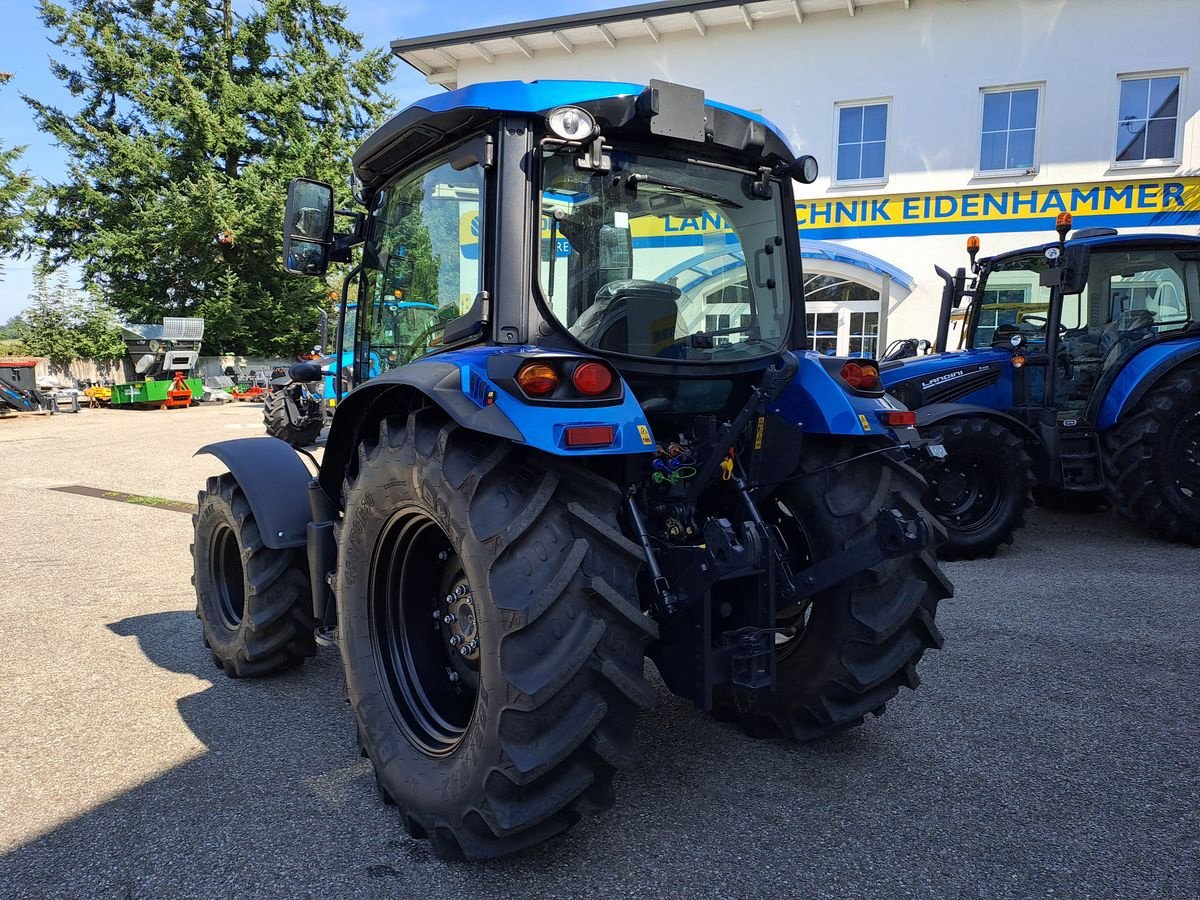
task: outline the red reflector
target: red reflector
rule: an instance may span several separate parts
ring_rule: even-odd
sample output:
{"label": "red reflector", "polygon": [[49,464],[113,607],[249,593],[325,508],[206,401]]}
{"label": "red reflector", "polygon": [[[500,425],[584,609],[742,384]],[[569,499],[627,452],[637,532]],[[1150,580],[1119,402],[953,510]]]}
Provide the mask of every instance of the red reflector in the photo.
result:
{"label": "red reflector", "polygon": [[915,411],[888,411],[881,414],[881,418],[886,425],[895,427],[914,426],[916,423],[916,415]]}
{"label": "red reflector", "polygon": [[603,363],[591,362],[584,362],[576,366],[572,374],[572,381],[577,390],[581,393],[588,396],[596,396],[604,393],[612,386],[613,378],[611,371]]}
{"label": "red reflector", "polygon": [[608,446],[612,444],[614,439],[614,426],[609,425],[601,426],[572,426],[565,429],[565,442],[568,447],[595,446]]}

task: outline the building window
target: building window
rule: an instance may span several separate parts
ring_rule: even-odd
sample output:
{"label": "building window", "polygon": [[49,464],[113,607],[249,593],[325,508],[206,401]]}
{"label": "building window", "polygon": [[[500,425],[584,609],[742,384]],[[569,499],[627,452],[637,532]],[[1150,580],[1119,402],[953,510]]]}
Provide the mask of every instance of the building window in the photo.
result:
{"label": "building window", "polygon": [[877,350],[879,312],[850,312],[849,356],[854,357],[874,357]]}
{"label": "building window", "polygon": [[807,319],[809,348],[823,355],[836,355],[837,351],[838,313],[833,311],[828,313],[807,313]]}
{"label": "building window", "polygon": [[888,104],[883,102],[868,104],[841,105],[837,109],[837,125],[838,139],[836,157],[836,182],[882,181],[885,177],[885,157],[888,115]]}
{"label": "building window", "polygon": [[1151,160],[1176,160],[1177,131],[1181,75],[1121,77],[1117,129],[1116,162],[1139,162]]}
{"label": "building window", "polygon": [[1040,88],[1027,88],[998,90],[984,89],[979,172],[1024,172],[1035,168],[1036,135]]}

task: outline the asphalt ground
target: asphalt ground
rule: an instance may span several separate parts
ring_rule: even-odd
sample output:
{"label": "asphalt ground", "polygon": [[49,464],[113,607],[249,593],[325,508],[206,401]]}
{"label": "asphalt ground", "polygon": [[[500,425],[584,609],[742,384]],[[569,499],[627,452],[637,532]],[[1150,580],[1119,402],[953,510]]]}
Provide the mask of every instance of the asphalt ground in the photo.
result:
{"label": "asphalt ground", "polygon": [[1194,897],[1200,894],[1199,551],[1150,540],[1108,513],[1072,516],[1037,511],[1018,543],[994,560],[946,566],[958,590],[938,617],[947,645],[922,663],[923,685],[890,705],[887,714],[842,737],[809,746],[749,739],[735,726],[719,724],[661,689],[659,707],[638,725],[643,762],[618,780],[618,805],[532,853],[489,864],[446,864],[404,833],[394,811],[378,801],[370,768],[356,753],[336,655],[326,650],[302,670],[267,680],[227,680],[201,644],[190,579],[190,518],[178,511],[49,490],[73,484],[185,502],[220,464],[190,454],[207,441],[260,434],[257,406],[157,412],[100,411],[0,424],[0,897],[1030,897]]}

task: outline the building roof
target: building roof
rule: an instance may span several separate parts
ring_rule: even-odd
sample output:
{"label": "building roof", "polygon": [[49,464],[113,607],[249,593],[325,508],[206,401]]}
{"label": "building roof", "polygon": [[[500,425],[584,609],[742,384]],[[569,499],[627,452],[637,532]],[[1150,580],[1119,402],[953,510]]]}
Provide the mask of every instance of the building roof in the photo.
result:
{"label": "building roof", "polygon": [[805,16],[815,13],[842,13],[853,17],[858,9],[868,6],[901,3],[908,8],[910,0],[754,0],[740,3],[729,0],[660,0],[654,2],[392,41],[391,52],[422,73],[429,82],[453,88],[458,85],[458,66],[461,61],[494,63],[500,57],[534,59],[538,53],[574,54],[576,48],[590,45],[612,48],[628,40],[659,44],[665,34],[688,33],[706,37],[710,29],[735,28],[752,30],[761,24],[802,23]]}

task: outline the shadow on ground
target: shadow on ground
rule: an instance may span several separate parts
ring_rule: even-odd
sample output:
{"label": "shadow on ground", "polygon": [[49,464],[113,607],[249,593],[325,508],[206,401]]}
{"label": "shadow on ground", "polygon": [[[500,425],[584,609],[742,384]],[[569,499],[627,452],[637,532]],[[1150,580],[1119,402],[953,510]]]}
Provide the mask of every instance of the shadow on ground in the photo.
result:
{"label": "shadow on ground", "polygon": [[[215,670],[191,613],[173,612],[125,619],[110,626],[164,669],[197,675],[211,684],[178,702],[178,713],[208,752],[0,858],[0,892],[6,896],[434,896],[652,896],[1075,895],[1191,896],[1200,891],[1196,764],[1199,732],[1196,601],[1161,589],[1159,564],[1138,566],[1138,546],[1121,533],[1072,538],[1071,552],[1052,550],[1056,524],[997,560],[950,568],[961,592],[941,616],[948,647],[923,665],[924,686],[854,733],[813,746],[751,740],[660,690],[661,704],[638,728],[644,762],[618,781],[618,804],[550,845],[513,859],[483,865],[445,864],[405,835],[393,810],[378,802],[369,765],[357,757],[336,654],[326,651],[300,671],[261,681],[229,681]],[[1117,592],[1099,560],[1123,552],[1122,589]],[[1168,568],[1186,567],[1196,551],[1171,551]],[[1048,577],[1052,566],[1088,573],[1086,579]]]}

